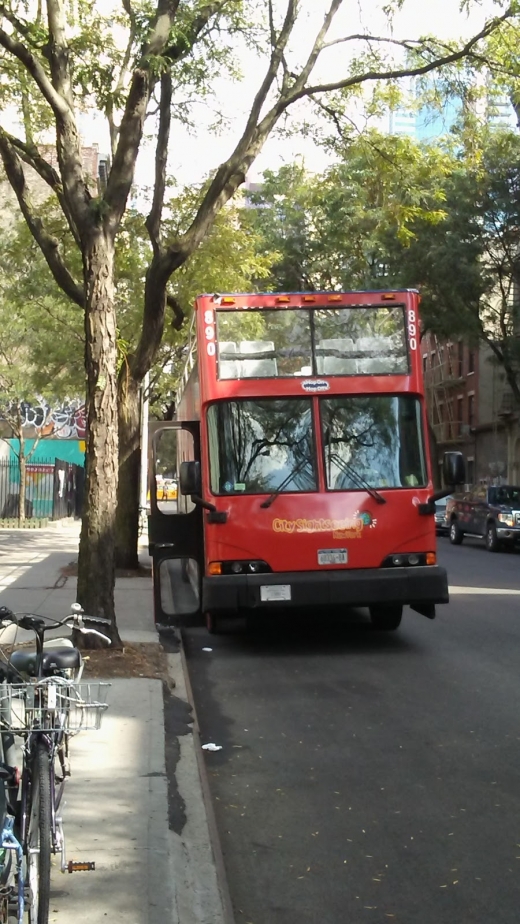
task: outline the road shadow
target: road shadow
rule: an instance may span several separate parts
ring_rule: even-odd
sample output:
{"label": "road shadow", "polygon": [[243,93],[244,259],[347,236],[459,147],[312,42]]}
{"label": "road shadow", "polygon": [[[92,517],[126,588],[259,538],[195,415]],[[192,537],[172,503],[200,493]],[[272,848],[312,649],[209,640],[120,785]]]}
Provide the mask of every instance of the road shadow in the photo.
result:
{"label": "road shadow", "polygon": [[311,613],[303,610],[275,612],[246,618],[220,619],[218,626],[218,634],[211,635],[202,628],[183,630],[185,646],[189,657],[203,656],[200,640],[204,640],[204,646],[216,648],[222,653],[256,656],[269,654],[290,655],[336,655],[340,653],[373,654],[378,651],[393,654],[423,650],[421,644],[405,632],[408,621],[425,619],[405,608],[402,625],[398,630],[388,632],[374,630],[365,610],[357,609],[330,611],[325,614],[316,614],[315,608]]}

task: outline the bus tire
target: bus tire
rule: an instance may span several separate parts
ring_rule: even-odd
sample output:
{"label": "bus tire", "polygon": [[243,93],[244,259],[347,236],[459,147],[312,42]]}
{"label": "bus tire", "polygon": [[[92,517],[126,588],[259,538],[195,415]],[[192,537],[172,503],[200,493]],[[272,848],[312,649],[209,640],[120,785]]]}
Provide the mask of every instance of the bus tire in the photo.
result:
{"label": "bus tire", "polygon": [[449,535],[450,543],[454,545],[459,545],[463,542],[464,534],[462,530],[461,530],[457,520],[453,519],[451,522]]}
{"label": "bus tire", "polygon": [[215,614],[209,611],[204,614],[206,628],[209,634],[218,634],[218,630],[219,631],[217,618]]}
{"label": "bus tire", "polygon": [[403,605],[399,604],[380,604],[369,607],[371,621],[373,629],[380,631],[394,631],[399,627],[402,619]]}

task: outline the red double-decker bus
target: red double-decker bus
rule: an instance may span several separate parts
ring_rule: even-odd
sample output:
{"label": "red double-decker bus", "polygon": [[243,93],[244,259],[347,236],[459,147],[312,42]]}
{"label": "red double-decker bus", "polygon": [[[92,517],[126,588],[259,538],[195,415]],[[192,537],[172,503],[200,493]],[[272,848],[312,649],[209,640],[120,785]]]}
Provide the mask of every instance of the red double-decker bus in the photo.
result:
{"label": "red double-decker bus", "polygon": [[[447,574],[436,562],[434,502],[464,480],[463,461],[459,453],[447,453],[444,459],[445,490],[433,493],[419,341],[419,298],[416,290],[390,291],[203,295],[196,299],[192,337],[175,420],[155,433],[151,484],[150,547],[154,562],[154,598],[157,623],[180,623],[186,617],[203,613],[210,632],[217,629],[219,618],[287,609],[367,606],[375,628],[390,630],[399,627],[404,604],[433,619],[436,604],[448,602]],[[154,480],[156,474],[178,479],[177,500],[158,501]]]}

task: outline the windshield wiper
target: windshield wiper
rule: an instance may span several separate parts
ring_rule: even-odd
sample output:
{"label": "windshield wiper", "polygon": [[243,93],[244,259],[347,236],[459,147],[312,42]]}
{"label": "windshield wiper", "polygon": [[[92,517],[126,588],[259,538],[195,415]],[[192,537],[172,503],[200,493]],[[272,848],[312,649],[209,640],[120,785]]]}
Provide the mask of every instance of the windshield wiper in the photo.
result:
{"label": "windshield wiper", "polygon": [[331,453],[329,459],[337,464],[339,468],[353,480],[358,486],[363,488],[375,499],[378,504],[384,504],[388,501],[374,488],[358,473],[353,469],[336,453]]}
{"label": "windshield wiper", "polygon": [[309,458],[305,458],[294,468],[274,492],[260,504],[260,508],[268,508],[274,501],[292,479],[295,476],[308,464],[310,460]]}

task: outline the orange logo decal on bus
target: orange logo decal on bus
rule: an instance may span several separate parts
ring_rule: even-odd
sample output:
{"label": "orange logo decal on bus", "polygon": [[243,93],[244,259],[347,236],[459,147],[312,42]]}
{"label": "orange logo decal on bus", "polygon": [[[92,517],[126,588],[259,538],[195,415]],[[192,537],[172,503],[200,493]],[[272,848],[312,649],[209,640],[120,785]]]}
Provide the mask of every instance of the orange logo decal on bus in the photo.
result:
{"label": "orange logo decal on bus", "polygon": [[361,538],[365,523],[361,517],[355,517],[338,520],[334,519],[310,519],[300,518],[296,520],[287,520],[275,518],[272,522],[272,527],[275,532],[291,534],[294,533],[315,533],[332,532],[334,538],[338,539],[347,538]]}

